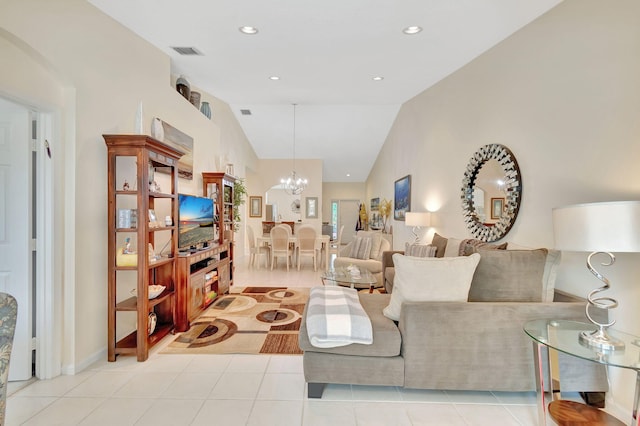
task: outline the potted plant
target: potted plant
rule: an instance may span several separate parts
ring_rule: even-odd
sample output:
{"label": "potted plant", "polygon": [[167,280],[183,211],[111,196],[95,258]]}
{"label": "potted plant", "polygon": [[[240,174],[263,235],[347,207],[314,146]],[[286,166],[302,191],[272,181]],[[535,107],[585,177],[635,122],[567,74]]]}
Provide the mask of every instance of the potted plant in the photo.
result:
{"label": "potted plant", "polygon": [[240,228],[241,217],[240,212],[240,206],[244,204],[245,202],[247,191],[244,183],[244,179],[237,178],[234,185],[233,198],[233,205],[234,227],[234,231],[238,232]]}

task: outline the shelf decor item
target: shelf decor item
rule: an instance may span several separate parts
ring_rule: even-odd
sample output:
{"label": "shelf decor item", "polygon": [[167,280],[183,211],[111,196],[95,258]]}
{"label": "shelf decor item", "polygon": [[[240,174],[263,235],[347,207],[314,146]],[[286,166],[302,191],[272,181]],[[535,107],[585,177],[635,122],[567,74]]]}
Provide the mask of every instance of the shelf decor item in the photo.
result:
{"label": "shelf decor item", "polygon": [[209,103],[205,101],[203,101],[201,105],[200,110],[204,116],[205,115],[207,118],[211,119],[211,109]]}
{"label": "shelf decor item", "polygon": [[180,76],[176,81],[176,89],[186,100],[190,101],[190,96],[191,92],[190,89],[190,85],[189,83],[184,76]]}
{"label": "shelf decor item", "polygon": [[199,92],[195,91],[191,91],[189,100],[195,108],[199,109],[200,107],[201,94]]}

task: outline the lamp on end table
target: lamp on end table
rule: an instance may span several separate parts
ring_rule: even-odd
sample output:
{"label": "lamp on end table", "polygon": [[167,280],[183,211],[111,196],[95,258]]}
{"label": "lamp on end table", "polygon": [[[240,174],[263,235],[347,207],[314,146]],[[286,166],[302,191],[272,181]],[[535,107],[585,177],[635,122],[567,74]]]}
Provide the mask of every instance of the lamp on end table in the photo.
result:
{"label": "lamp on end table", "polygon": [[578,251],[591,252],[587,258],[587,269],[600,280],[604,285],[591,291],[588,295],[588,302],[585,309],[587,318],[599,328],[593,332],[582,332],[579,339],[582,344],[606,351],[619,350],[624,349],[624,343],[614,338],[607,333],[607,329],[614,324],[615,319],[604,324],[593,319],[590,313],[590,306],[608,310],[618,306],[618,302],[615,298],[598,296],[600,293],[610,288],[610,281],[594,268],[592,264],[592,257],[599,255],[607,257],[607,261],[601,263],[602,266],[611,266],[615,261],[615,257],[611,252],[640,252],[640,201],[623,201],[621,202],[607,202],[573,205],[553,209],[553,224],[556,249],[567,251]]}
{"label": "lamp on end table", "polygon": [[431,213],[427,212],[407,212],[405,216],[405,222],[406,226],[413,226],[412,232],[414,236],[414,244],[420,243],[420,238],[416,231],[421,227],[429,227],[431,222]]}

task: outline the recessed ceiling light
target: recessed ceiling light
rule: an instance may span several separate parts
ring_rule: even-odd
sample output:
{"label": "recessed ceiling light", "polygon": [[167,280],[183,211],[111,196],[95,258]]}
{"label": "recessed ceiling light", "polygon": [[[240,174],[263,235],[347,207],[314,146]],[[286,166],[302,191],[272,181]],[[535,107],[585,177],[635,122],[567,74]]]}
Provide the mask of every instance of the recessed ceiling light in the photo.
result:
{"label": "recessed ceiling light", "polygon": [[258,33],[258,29],[256,27],[250,26],[241,26],[240,28],[239,26],[239,31],[245,34],[251,35],[256,34]]}
{"label": "recessed ceiling light", "polygon": [[372,80],[376,81],[380,81],[384,80],[384,77],[380,76],[376,76],[372,77]]}
{"label": "recessed ceiling light", "polygon": [[270,80],[275,81],[280,80],[280,77],[278,76],[270,76],[269,78]]}
{"label": "recessed ceiling light", "polygon": [[410,26],[403,29],[403,33],[407,34],[408,35],[413,35],[418,33],[422,31],[423,30],[422,27],[418,26]]}

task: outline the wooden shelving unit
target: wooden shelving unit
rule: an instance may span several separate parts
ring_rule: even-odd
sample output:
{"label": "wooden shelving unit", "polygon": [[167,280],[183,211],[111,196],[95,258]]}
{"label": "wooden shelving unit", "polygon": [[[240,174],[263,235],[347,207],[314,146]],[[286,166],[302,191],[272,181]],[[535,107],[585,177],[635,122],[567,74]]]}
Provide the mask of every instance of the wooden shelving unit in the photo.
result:
{"label": "wooden shelving unit", "polygon": [[233,285],[233,273],[234,267],[233,263],[234,253],[234,246],[233,242],[234,232],[234,218],[233,211],[234,189],[236,178],[223,172],[202,172],[203,182],[203,196],[214,199],[216,216],[215,221],[219,233],[218,242],[221,244],[229,243],[229,285]]}
{"label": "wooden shelving unit", "polygon": [[[145,361],[148,357],[149,349],[175,328],[175,255],[177,251],[178,234],[176,225],[178,216],[177,185],[177,162],[184,152],[145,135],[103,135],[108,153],[108,361],[115,361],[117,355],[136,355],[138,361]],[[170,181],[168,191],[149,190],[155,172],[160,167]],[[166,212],[174,221],[172,225],[149,224],[148,211],[157,209]],[[165,246],[166,256],[155,259],[150,258],[150,245],[158,249],[155,245],[156,241]],[[156,284],[167,287],[162,293],[153,299],[149,299],[149,286]],[[157,322],[153,332],[149,335],[150,314],[155,314]],[[131,254],[119,253],[126,245],[128,238]],[[130,295],[131,286],[136,289],[136,295]]]}

